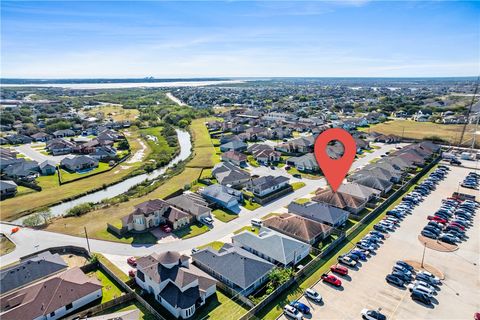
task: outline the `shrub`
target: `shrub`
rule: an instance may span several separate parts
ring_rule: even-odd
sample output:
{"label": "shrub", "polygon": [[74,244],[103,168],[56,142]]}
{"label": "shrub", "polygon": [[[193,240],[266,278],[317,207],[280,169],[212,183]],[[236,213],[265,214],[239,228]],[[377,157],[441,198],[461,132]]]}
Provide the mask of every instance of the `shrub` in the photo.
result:
{"label": "shrub", "polygon": [[65,217],[78,216],[80,216],[89,212],[94,209],[94,207],[92,203],[83,203],[85,204],[80,204],[70,209],[65,215]]}

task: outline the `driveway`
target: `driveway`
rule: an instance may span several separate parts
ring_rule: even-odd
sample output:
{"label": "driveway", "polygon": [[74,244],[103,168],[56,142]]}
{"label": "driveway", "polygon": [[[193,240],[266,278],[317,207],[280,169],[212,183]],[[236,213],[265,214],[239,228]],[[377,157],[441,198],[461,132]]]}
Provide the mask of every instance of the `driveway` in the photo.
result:
{"label": "driveway", "polygon": [[[449,196],[457,190],[458,184],[466,175],[471,170],[457,167],[452,167],[445,180],[402,222],[400,227],[386,240],[375,253],[356,270],[350,269],[348,277],[340,277],[344,285],[340,290],[324,283],[320,282],[313,286],[324,298],[324,305],[314,304],[303,297],[299,300],[310,306],[313,314],[308,316],[314,319],[360,319],[360,313],[362,309],[381,309],[388,319],[470,319],[480,308],[480,287],[478,279],[479,270],[478,263],[480,256],[480,236],[478,231],[480,220],[480,208],[474,218],[474,224],[467,232],[469,239],[459,244],[459,250],[454,252],[441,252],[427,249],[425,255],[425,262],[437,268],[445,274],[445,279],[432,307],[424,306],[411,300],[408,290],[394,287],[386,283],[385,278],[397,260],[412,260],[421,261],[423,252],[423,244],[416,238],[427,221],[426,217],[441,206],[441,200]],[[460,188],[460,192],[479,195],[478,191]],[[287,319],[284,315],[280,319]]]}
{"label": "driveway", "polygon": [[[226,223],[219,223],[219,221],[215,221],[213,230],[189,239],[173,241],[154,245],[131,245],[106,241],[90,239],[90,244],[91,250],[112,255],[128,256],[140,256],[149,254],[153,252],[178,251],[186,252],[195,247],[201,246],[219,239],[225,238],[244,226],[250,224],[250,220],[254,218],[260,218],[272,212],[277,212],[294,200],[308,195],[320,187],[325,187],[326,183],[325,179],[314,180],[304,179],[300,180],[305,182],[306,186],[253,211],[242,208],[238,218]],[[86,239],[67,235],[26,228],[22,228],[18,233],[11,236],[17,246],[15,251],[7,255],[2,256],[2,264],[7,264],[16,261],[21,257],[34,251],[56,246],[60,244],[87,247]],[[371,160],[395,148],[395,145],[385,145],[381,144],[380,148],[362,158],[355,161],[351,167],[351,171],[364,166]],[[9,234],[12,226],[4,223],[0,223],[0,231]],[[276,173],[278,169],[272,171]]]}
{"label": "driveway", "polygon": [[15,147],[14,149],[20,153],[33,160],[38,162],[39,163],[43,162],[47,160],[50,160],[59,165],[60,161],[70,155],[61,155],[57,156],[49,155],[45,155],[38,151],[33,148],[32,149],[32,144],[25,144]]}

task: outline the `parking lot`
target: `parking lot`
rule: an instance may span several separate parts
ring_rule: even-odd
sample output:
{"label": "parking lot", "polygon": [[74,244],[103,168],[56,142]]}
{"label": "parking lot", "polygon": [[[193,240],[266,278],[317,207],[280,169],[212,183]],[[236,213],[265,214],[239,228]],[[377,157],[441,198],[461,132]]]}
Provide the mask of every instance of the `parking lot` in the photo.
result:
{"label": "parking lot", "polygon": [[413,210],[413,214],[407,216],[398,229],[390,235],[370,257],[367,261],[362,261],[359,268],[350,268],[348,277],[337,276],[342,280],[342,287],[337,288],[322,282],[317,283],[313,288],[323,296],[324,303],[316,304],[303,297],[299,300],[311,308],[312,314],[304,317],[314,319],[359,319],[361,310],[365,308],[370,309],[376,309],[381,308],[381,312],[389,319],[472,319],[474,313],[480,311],[479,254],[480,249],[479,240],[479,213],[475,214],[473,226],[467,231],[468,240],[460,243],[458,251],[450,252],[442,252],[426,249],[425,262],[439,269],[446,276],[437,295],[432,299],[433,305],[428,307],[414,301],[410,297],[410,293],[407,288],[400,289],[386,283],[385,276],[391,272],[392,267],[397,260],[412,260],[421,261],[424,248],[423,244],[419,242],[418,235],[427,221],[426,217],[440,207],[442,199],[449,197],[456,191],[479,196],[479,191],[459,187],[459,184],[472,169],[452,167],[447,176],[425,200]]}

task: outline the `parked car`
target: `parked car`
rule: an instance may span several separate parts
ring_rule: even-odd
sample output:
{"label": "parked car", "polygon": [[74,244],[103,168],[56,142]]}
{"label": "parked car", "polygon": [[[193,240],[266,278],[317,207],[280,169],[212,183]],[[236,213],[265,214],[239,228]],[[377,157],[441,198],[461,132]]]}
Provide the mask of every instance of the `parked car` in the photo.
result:
{"label": "parked car", "polygon": [[375,310],[363,309],[361,312],[362,318],[368,320],[386,320],[386,316],[381,313],[380,312],[380,311]]}
{"label": "parked car", "polygon": [[198,248],[192,248],[191,251],[192,254],[197,252],[201,250]]}
{"label": "parked car", "polygon": [[321,277],[321,278],[323,281],[331,284],[338,287],[342,285],[341,279],[340,281],[337,277],[336,277],[332,275],[324,274]]}
{"label": "parked car", "polygon": [[172,231],[171,227],[165,224],[166,225],[163,225],[160,227],[162,231],[164,231],[166,233],[171,233]]}
{"label": "parked car", "polygon": [[338,262],[342,263],[349,266],[353,267],[358,263],[350,257],[345,255],[343,255],[338,257]]}
{"label": "parked car", "polygon": [[388,283],[393,284],[400,287],[403,287],[405,282],[404,280],[392,274],[388,274],[385,279]]}
{"label": "parked car", "polygon": [[407,263],[403,261],[399,260],[400,261],[396,261],[396,264],[405,268],[412,272],[414,271],[414,267]]}
{"label": "parked car", "polygon": [[417,290],[413,290],[411,293],[411,298],[414,300],[419,301],[425,304],[429,305],[431,304],[431,300],[426,294],[422,292]]}
{"label": "parked car", "polygon": [[350,255],[354,255],[358,256],[360,260],[366,261],[367,259],[367,255],[363,252],[359,250],[355,249],[350,252]]}
{"label": "parked car", "polygon": [[440,283],[440,279],[439,278],[435,276],[431,273],[427,271],[422,271],[424,270],[417,272],[417,277],[419,276],[423,276],[428,277],[431,281],[429,282],[432,282],[436,284],[438,284]]}
{"label": "parked car", "polygon": [[202,220],[203,222],[207,224],[212,225],[214,221],[213,220],[211,217],[204,217]]}
{"label": "parked car", "polygon": [[136,271],[132,269],[128,272],[129,277],[134,278],[136,274]]}
{"label": "parked car", "polygon": [[298,320],[302,320],[303,318],[303,314],[298,310],[294,307],[289,305],[286,305],[284,308],[284,314],[294,319]]}
{"label": "parked car", "polygon": [[432,294],[436,291],[430,289],[427,287],[417,284],[418,285],[410,284],[406,287],[408,287],[410,291],[417,290],[424,293],[430,298],[434,295]]}
{"label": "parked car", "polygon": [[310,308],[306,305],[298,301],[293,301],[289,304],[294,307],[303,314],[309,314],[310,312]]}
{"label": "parked car", "polygon": [[337,264],[338,265],[332,265],[330,268],[331,271],[338,274],[343,275],[347,275],[348,273],[348,268],[345,267]]}
{"label": "parked car", "polygon": [[314,301],[319,303],[322,302],[322,296],[316,291],[314,289],[308,288],[307,290],[306,288],[305,295],[306,297]]}
{"label": "parked car", "polygon": [[137,265],[136,258],[134,257],[131,257],[127,258],[127,263],[130,265],[135,267]]}

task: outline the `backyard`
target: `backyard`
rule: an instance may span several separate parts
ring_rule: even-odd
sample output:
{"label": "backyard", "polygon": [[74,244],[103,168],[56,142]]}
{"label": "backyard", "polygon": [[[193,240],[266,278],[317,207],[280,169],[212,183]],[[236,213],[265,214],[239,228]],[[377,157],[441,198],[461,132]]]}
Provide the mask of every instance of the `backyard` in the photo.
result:
{"label": "backyard", "polygon": [[106,273],[99,269],[96,270],[87,274],[90,277],[96,277],[101,283],[103,287],[102,290],[102,298],[101,303],[104,303],[118,297],[122,295],[123,292],[122,292],[121,288],[116,285],[113,279],[110,278]]}

